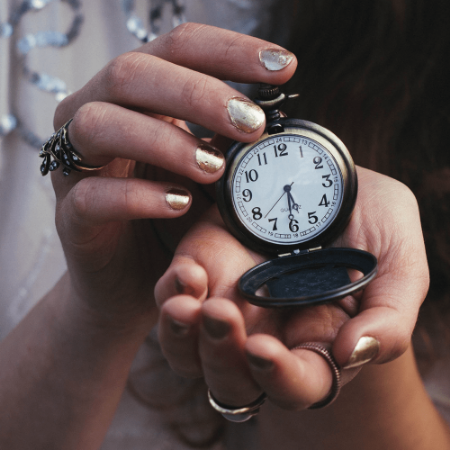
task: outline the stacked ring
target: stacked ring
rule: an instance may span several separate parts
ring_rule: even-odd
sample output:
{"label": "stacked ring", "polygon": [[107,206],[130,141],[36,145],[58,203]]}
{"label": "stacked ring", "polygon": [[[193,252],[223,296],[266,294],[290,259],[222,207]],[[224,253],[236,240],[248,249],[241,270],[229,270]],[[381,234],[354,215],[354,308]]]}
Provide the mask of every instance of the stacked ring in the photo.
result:
{"label": "stacked ring", "polygon": [[49,139],[42,147],[39,155],[43,160],[40,169],[43,176],[47,175],[48,172],[56,170],[61,164],[64,168],[63,173],[67,177],[72,170],[77,172],[102,170],[101,169],[106,166],[92,166],[82,163],[82,157],[74,148],[69,139],[68,128],[73,119],[71,119],[49,138]]}
{"label": "stacked ring", "polygon": [[259,410],[265,401],[267,397],[265,393],[264,393],[253,402],[245,406],[239,407],[232,407],[221,403],[216,400],[213,396],[210,390],[208,388],[208,399],[210,404],[217,412],[221,413],[223,417],[230,421],[235,422],[244,422],[249,420],[250,418],[259,413]]}
{"label": "stacked ring", "polygon": [[295,349],[304,349],[312,351],[318,354],[324,358],[329,365],[332,373],[333,379],[332,386],[330,391],[328,395],[322,400],[311,405],[308,409],[317,409],[322,408],[329,405],[334,402],[338,395],[340,391],[341,387],[341,372],[339,367],[337,363],[329,350],[324,346],[314,342],[308,342],[295,347]]}

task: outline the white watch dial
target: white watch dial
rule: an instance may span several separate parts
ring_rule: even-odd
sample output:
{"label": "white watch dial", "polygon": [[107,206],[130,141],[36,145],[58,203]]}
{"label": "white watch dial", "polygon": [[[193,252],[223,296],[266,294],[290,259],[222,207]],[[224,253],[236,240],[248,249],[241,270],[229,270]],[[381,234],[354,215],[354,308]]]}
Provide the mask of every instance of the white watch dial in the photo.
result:
{"label": "white watch dial", "polygon": [[309,137],[286,133],[267,138],[253,146],[240,161],[236,167],[232,181],[232,201],[238,218],[247,229],[262,240],[280,245],[291,245],[308,241],[320,234],[333,222],[341,208],[344,188],[342,174],[335,159],[323,145]]}

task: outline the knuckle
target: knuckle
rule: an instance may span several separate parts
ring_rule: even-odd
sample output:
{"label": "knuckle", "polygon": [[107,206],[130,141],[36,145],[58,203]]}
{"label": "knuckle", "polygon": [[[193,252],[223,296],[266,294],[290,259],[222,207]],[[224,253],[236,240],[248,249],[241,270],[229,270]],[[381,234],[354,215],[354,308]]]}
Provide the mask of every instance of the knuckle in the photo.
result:
{"label": "knuckle", "polygon": [[186,45],[189,45],[189,42],[194,35],[201,29],[205,28],[207,25],[201,25],[187,22],[179,25],[169,32],[167,36],[168,45],[170,54],[174,55],[176,56],[182,52]]}
{"label": "knuckle", "polygon": [[386,363],[394,360],[398,358],[404,354],[408,348],[410,344],[411,340],[411,333],[405,330],[403,332],[399,332],[389,355],[384,359],[380,362]]}
{"label": "knuckle", "polygon": [[148,66],[149,56],[142,53],[134,52],[130,52],[121,55],[111,61],[105,70],[104,79],[105,87],[109,94],[118,101],[126,101],[130,90],[129,86],[132,85],[133,80],[141,70],[146,69]]}
{"label": "knuckle", "polygon": [[197,106],[201,106],[202,101],[207,95],[209,84],[209,80],[207,76],[199,76],[196,74],[188,80],[184,85],[182,92],[182,99],[190,108],[194,108]]}
{"label": "knuckle", "polygon": [[70,132],[75,138],[77,142],[83,146],[89,146],[91,149],[96,147],[95,143],[101,138],[101,133],[102,127],[107,121],[107,105],[99,102],[93,102],[91,103],[87,103],[80,107],[76,113],[70,126]]}
{"label": "knuckle", "polygon": [[54,129],[57,130],[63,126],[70,116],[70,103],[72,100],[72,95],[67,97],[60,102],[57,106],[55,112],[53,122]]}
{"label": "knuckle", "polygon": [[84,219],[89,215],[90,207],[92,200],[92,189],[90,185],[90,178],[86,178],[79,181],[73,188],[71,192],[71,199],[72,213],[75,218],[80,219]]}

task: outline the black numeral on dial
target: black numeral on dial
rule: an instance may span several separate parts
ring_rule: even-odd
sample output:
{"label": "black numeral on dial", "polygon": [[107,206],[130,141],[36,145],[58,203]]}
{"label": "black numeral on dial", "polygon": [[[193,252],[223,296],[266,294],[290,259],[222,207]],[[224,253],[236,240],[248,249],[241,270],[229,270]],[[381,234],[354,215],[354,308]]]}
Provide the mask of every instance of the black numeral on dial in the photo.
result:
{"label": "black numeral on dial", "polygon": [[322,169],[323,167],[322,162],[322,158],[318,156],[313,159],[313,163],[315,164],[315,169]]}
{"label": "black numeral on dial", "polygon": [[261,154],[258,154],[257,157],[259,165],[260,167],[262,164],[266,165],[268,164],[267,159],[266,153],[263,153],[261,158]]}
{"label": "black numeral on dial", "polygon": [[258,207],[256,207],[252,209],[253,217],[254,220],[260,220],[262,217],[261,209]]}
{"label": "black numeral on dial", "polygon": [[278,145],[278,147],[274,145],[274,149],[275,157],[283,156],[287,156],[288,155],[287,148],[286,144],[282,143]]}
{"label": "black numeral on dial", "polygon": [[244,199],[242,199],[246,202],[250,202],[252,199],[252,193],[249,189],[246,189],[242,192]]}
{"label": "black numeral on dial", "polygon": [[323,206],[328,207],[330,203],[327,199],[326,194],[324,194],[318,206]]}
{"label": "black numeral on dial", "polygon": [[274,222],[273,227],[273,231],[277,231],[277,218],[272,218],[274,219],[268,219],[269,222]]}
{"label": "black numeral on dial", "polygon": [[289,227],[292,232],[294,232],[294,233],[299,231],[298,221],[294,219],[292,219],[291,221],[290,219]]}
{"label": "black numeral on dial", "polygon": [[329,175],[323,175],[322,178],[325,179],[325,182],[322,183],[322,186],[327,187],[325,188],[331,187],[333,183],[330,179],[331,174],[327,174]]}
{"label": "black numeral on dial", "polygon": [[252,182],[253,182],[257,181],[258,177],[258,172],[255,170],[253,169],[249,171],[245,171],[245,174],[247,183]]}
{"label": "black numeral on dial", "polygon": [[318,222],[318,217],[313,214],[316,214],[316,211],[312,212],[309,212],[308,214],[309,222],[310,224],[314,224]]}

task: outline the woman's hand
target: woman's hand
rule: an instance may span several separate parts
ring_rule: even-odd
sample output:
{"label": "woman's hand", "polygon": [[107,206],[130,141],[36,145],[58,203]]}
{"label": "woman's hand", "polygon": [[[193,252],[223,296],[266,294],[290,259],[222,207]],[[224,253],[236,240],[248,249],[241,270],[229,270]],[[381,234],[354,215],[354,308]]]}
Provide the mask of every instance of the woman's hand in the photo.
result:
{"label": "woman's hand", "polygon": [[161,308],[159,333],[163,350],[174,370],[185,376],[204,376],[215,398],[226,405],[239,406],[251,403],[264,391],[277,406],[288,409],[302,409],[325,398],[330,390],[332,379],[330,368],[322,357],[310,351],[296,348],[300,344],[312,341],[329,345],[340,367],[353,367],[342,371],[343,383],[348,382],[365,362],[383,363],[396,358],[407,349],[420,306],[428,290],[428,270],[417,205],[413,194],[400,182],[358,167],[359,189],[357,202],[349,225],[334,246],[357,248],[371,252],[378,258],[379,270],[377,277],[363,292],[331,304],[285,310],[265,309],[251,305],[239,296],[236,288],[239,277],[263,258],[245,248],[228,233],[216,209],[212,209],[189,233],[181,243],[169,269],[156,287],[156,299]]}
{"label": "woman's hand", "polygon": [[[283,84],[293,75],[296,65],[293,55],[272,44],[233,32],[196,24],[185,24],[132,52],[118,57],[97,74],[86,86],[63,101],[56,112],[54,123],[56,130],[73,117],[69,130],[69,138],[75,149],[84,157],[83,164],[107,167],[96,173],[72,173],[65,178],[60,170],[53,172],[53,182],[57,197],[56,223],[66,256],[74,295],[88,310],[121,324],[154,314],[152,297],[154,284],[170,261],[161,244],[167,234],[164,226],[157,232],[155,223],[135,220],[153,218],[174,219],[184,215],[190,207],[195,189],[194,183],[212,183],[220,177],[224,168],[223,155],[209,143],[193,137],[183,120],[198,124],[228,138],[244,141],[254,141],[264,131],[264,115],[261,109],[220,80],[230,80],[242,83],[264,83]],[[200,201],[192,215],[198,215],[205,207]],[[179,221],[177,228],[179,234],[187,227]]]}

